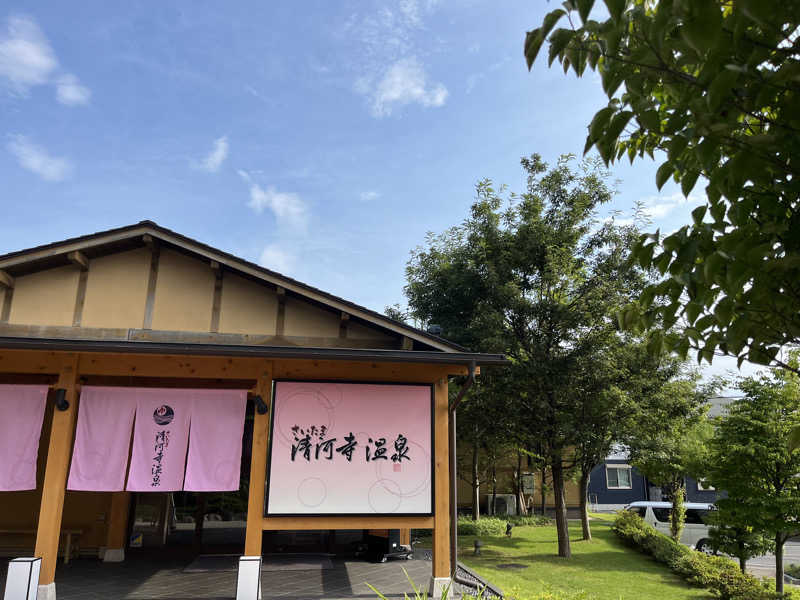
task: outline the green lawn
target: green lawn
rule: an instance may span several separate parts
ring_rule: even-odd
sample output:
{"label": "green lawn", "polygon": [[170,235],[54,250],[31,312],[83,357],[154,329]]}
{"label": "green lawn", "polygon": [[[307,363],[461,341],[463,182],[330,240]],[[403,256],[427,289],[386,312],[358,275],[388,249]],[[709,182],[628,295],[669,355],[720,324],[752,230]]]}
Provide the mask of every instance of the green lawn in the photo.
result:
{"label": "green lawn", "polygon": [[[580,523],[570,523],[573,557],[567,560],[558,557],[555,527],[516,527],[512,537],[481,537],[485,544],[480,557],[473,556],[473,536],[459,536],[459,560],[501,588],[509,598],[516,600],[538,600],[542,592],[584,592],[586,600],[638,600],[643,599],[666,600],[707,600],[711,594],[701,589],[691,587],[664,566],[637,552],[622,545],[611,530],[608,520],[593,520],[593,541],[582,542]],[[528,565],[524,570],[497,570],[497,564],[518,563]]]}

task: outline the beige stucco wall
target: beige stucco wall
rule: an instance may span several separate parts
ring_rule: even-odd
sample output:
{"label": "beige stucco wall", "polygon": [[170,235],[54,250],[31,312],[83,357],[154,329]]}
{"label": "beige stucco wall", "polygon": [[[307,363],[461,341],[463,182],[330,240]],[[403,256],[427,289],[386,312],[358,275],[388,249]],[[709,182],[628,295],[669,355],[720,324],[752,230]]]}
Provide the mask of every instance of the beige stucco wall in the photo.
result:
{"label": "beige stucco wall", "polygon": [[229,333],[274,335],[276,330],[277,308],[278,304],[276,291],[267,287],[238,276],[229,272],[225,272],[223,279],[220,316],[220,332]]}
{"label": "beige stucco wall", "polygon": [[347,330],[347,337],[353,339],[359,339],[374,340],[389,343],[398,339],[396,337],[376,329],[367,327],[352,321],[348,323]]}
{"label": "beige stucco wall", "polygon": [[212,311],[215,275],[208,262],[195,259],[173,251],[162,250],[159,261],[153,316],[152,329],[157,330],[186,331],[209,331]]}
{"label": "beige stucco wall", "polygon": [[[88,335],[100,334],[94,330],[106,329],[115,330],[101,335],[124,336],[126,329],[144,328],[152,257],[150,248],[143,247],[91,259],[87,273],[80,326],[92,330]],[[216,273],[208,261],[162,247],[159,258],[150,329],[157,331],[211,332]],[[72,327],[81,270],[76,265],[69,265],[17,277],[11,307],[9,323],[15,325]],[[282,334],[288,338],[296,338],[289,343],[306,343],[346,347],[400,348],[399,336],[355,319],[346,321],[346,339],[340,338],[341,313],[287,293],[284,304]],[[252,280],[227,269],[223,271],[218,328],[219,333],[275,336],[279,325],[279,297],[273,285]]]}
{"label": "beige stucco wall", "polygon": [[285,309],[285,327],[284,334],[288,336],[333,337],[338,337],[341,320],[339,314],[315,307],[309,303],[292,298],[286,298]]}
{"label": "beige stucco wall", "polygon": [[72,326],[79,274],[79,268],[70,265],[38,272],[16,278],[11,309],[9,316],[9,324]]}
{"label": "beige stucco wall", "polygon": [[151,258],[149,249],[143,248],[98,258],[91,261],[88,274],[86,294],[81,324],[85,327],[130,328],[141,328],[143,322]]}

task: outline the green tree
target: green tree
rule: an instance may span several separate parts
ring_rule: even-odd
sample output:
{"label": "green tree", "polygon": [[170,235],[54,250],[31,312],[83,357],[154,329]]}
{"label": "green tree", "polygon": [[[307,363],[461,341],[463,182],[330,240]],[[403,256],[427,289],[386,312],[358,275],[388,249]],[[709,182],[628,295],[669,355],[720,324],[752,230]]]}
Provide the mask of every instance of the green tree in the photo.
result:
{"label": "green tree", "polygon": [[800,450],[790,450],[788,443],[791,430],[800,424],[800,379],[792,373],[778,370],[772,374],[742,379],[738,385],[745,397],[730,404],[726,414],[717,421],[711,444],[711,459],[708,479],[718,489],[726,489],[729,498],[719,501],[722,517],[736,515],[730,525],[746,524],[754,530],[774,540],[776,568],[776,591],[783,592],[783,547],[786,540],[800,531],[800,480],[797,476],[800,471]]}
{"label": "green tree", "polygon": [[751,558],[773,552],[775,547],[774,542],[747,522],[735,507],[723,502],[718,511],[713,511],[707,516],[706,521],[709,525],[710,547],[715,551],[723,553],[738,559],[740,568],[743,574],[746,570],[746,563]]}
{"label": "green tree", "polygon": [[581,425],[575,429],[574,460],[579,489],[583,540],[591,540],[591,532],[587,504],[590,472],[607,457],[616,443],[623,438],[629,430],[628,422],[638,413],[637,406],[642,398],[649,397],[675,375],[678,363],[663,353],[654,355],[646,351],[646,341],[628,336],[617,335],[617,344],[610,344],[579,364],[574,389],[575,415]]}
{"label": "green tree", "polygon": [[705,185],[705,203],[692,212],[693,223],[663,238],[659,232],[642,236],[634,253],[641,266],[653,268],[661,275],[622,316],[624,326],[636,329],[662,322],[668,327],[683,318],[686,334],[662,338],[667,347],[685,355],[693,347],[699,359],[710,362],[717,351],[753,362],[791,368],[778,352],[783,345],[800,343],[800,190],[800,62],[800,12],[796,2],[772,0],[604,0],[609,18],[598,20],[589,17],[603,11],[593,0],[566,0],[563,9],[553,10],[525,39],[525,55],[530,69],[546,40],[549,44],[549,59],[581,76],[587,67],[599,73],[609,104],[598,111],[589,125],[585,151],[595,147],[607,164],[626,156],[632,161],[646,155],[663,161],[655,176],[658,189],[672,176],[687,197],[701,177]]}
{"label": "green tree", "polygon": [[[457,468],[458,477],[469,484],[471,488],[472,518],[477,521],[480,517],[480,496],[482,484],[489,482],[500,458],[511,451],[509,434],[508,412],[505,407],[507,401],[502,391],[498,391],[497,378],[503,376],[501,371],[486,369],[460,406],[457,413],[458,445],[462,448],[466,446],[470,451],[460,453],[461,459]],[[457,391],[455,386],[451,391],[453,397]]]}
{"label": "green tree", "polygon": [[642,400],[628,422],[627,434],[624,441],[629,449],[631,462],[648,480],[662,487],[671,500],[670,527],[672,538],[679,542],[683,530],[685,514],[685,476],[697,474],[705,463],[705,444],[709,436],[708,424],[704,417],[708,398],[712,395],[712,386],[698,386],[699,375],[691,373],[669,381]]}
{"label": "green tree", "polygon": [[526,448],[539,447],[550,468],[555,499],[559,556],[570,557],[564,490],[566,471],[571,467],[569,454],[576,441],[576,429],[584,426],[576,410],[575,387],[581,377],[579,367],[609,345],[618,343],[613,314],[641,290],[642,274],[630,264],[628,250],[636,235],[633,229],[597,223],[596,210],[613,196],[606,182],[610,175],[594,160],[575,165],[573,157],[563,156],[552,170],[536,155],[521,161],[527,175],[527,187],[523,194],[504,199],[488,180],[480,181],[470,215],[462,224],[428,240],[427,248],[416,249],[408,266],[406,293],[411,311],[419,320],[441,324],[446,336],[468,347],[507,352],[513,364],[505,370],[505,395],[510,401],[518,446]]}

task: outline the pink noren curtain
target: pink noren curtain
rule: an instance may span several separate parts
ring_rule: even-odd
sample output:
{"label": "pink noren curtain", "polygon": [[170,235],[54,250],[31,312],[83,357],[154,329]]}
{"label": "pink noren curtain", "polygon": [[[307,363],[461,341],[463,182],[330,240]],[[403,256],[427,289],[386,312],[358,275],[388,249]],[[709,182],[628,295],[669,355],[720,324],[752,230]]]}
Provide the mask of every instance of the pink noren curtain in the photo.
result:
{"label": "pink noren curtain", "polygon": [[125,489],[125,477],[129,454],[131,434],[139,390],[135,388],[83,386],[81,393],[75,441],[67,489],[72,490],[97,491],[121,491]]}
{"label": "pink noren curtain", "polygon": [[48,389],[47,385],[0,385],[0,491],[12,491],[36,489],[37,459],[43,419]]}
{"label": "pink noren curtain", "polygon": [[195,390],[191,423],[188,461],[184,486],[185,491],[235,491],[239,489],[240,468],[246,399],[246,392],[242,390]]}
{"label": "pink noren curtain", "polygon": [[183,489],[186,456],[193,401],[196,390],[177,389],[139,388],[137,392],[137,404],[132,453],[126,490],[140,492],[179,491]]}

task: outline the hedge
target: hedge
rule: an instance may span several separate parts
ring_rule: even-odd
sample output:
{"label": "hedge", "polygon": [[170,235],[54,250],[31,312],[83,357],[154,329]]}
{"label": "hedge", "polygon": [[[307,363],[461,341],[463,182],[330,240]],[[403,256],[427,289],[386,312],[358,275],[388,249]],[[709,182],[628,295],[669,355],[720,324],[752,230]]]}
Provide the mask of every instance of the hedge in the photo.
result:
{"label": "hedge", "polygon": [[538,516],[506,516],[502,518],[492,517],[482,517],[475,522],[469,517],[458,517],[458,535],[497,536],[505,534],[508,522],[515,526],[544,526],[552,524],[552,520],[546,517]]}
{"label": "hedge", "polygon": [[718,556],[710,556],[693,550],[662,534],[646,523],[636,514],[630,511],[621,511],[615,519],[612,529],[626,543],[652,556],[691,583],[706,588],[719,600],[774,600],[782,598],[799,598],[791,592],[780,595],[771,589],[772,582],[768,580],[759,580],[751,575],[742,573],[737,564],[730,559]]}

